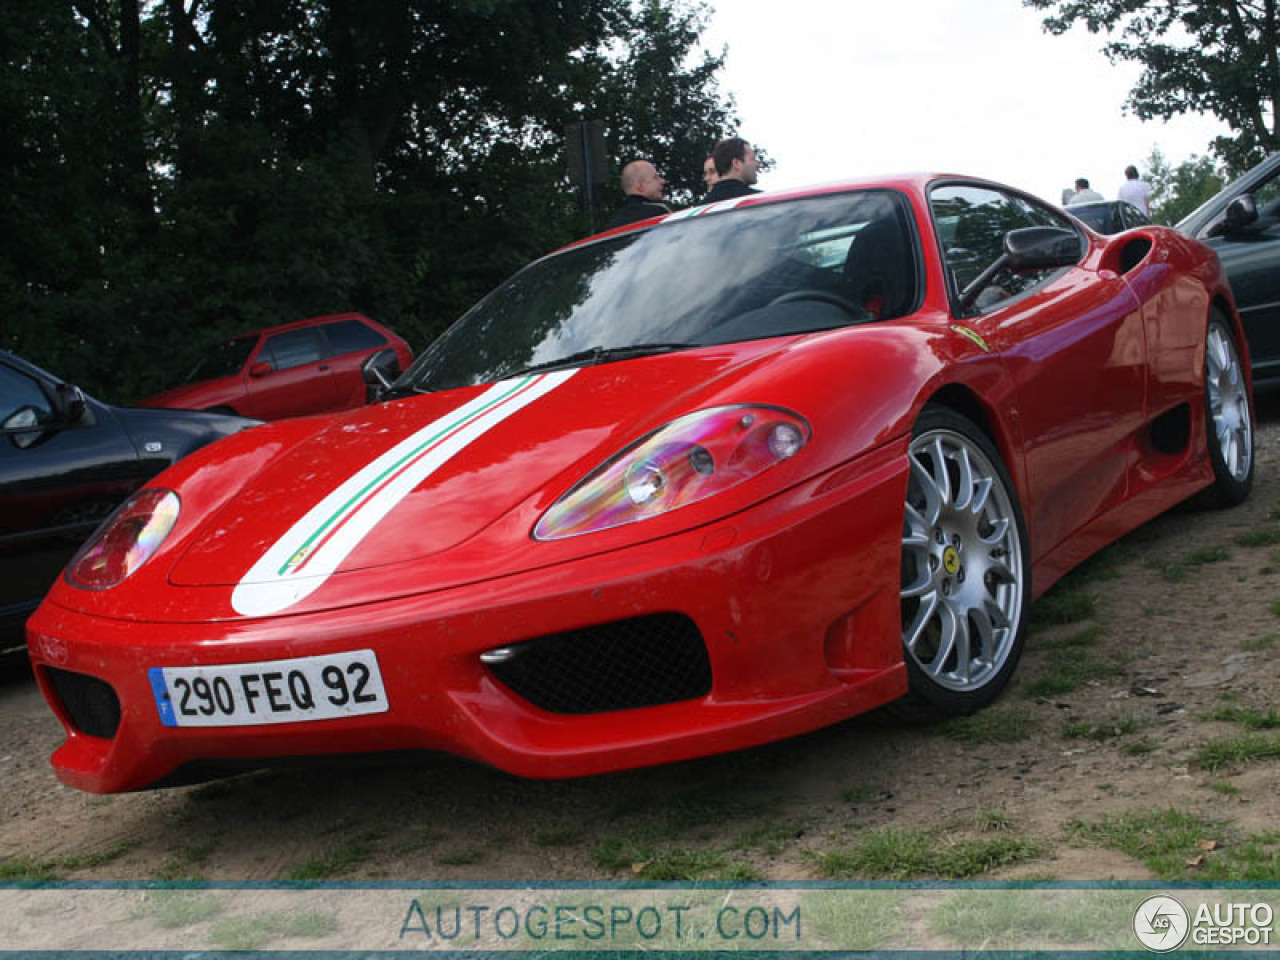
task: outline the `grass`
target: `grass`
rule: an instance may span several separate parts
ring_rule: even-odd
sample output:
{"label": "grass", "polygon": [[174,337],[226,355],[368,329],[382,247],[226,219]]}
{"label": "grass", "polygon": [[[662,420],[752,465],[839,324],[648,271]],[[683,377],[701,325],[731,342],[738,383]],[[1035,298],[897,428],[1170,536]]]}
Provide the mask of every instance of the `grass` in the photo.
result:
{"label": "grass", "polygon": [[1002,743],[1016,742],[1028,739],[1039,725],[1039,719],[1026,709],[1014,706],[984,710],[971,716],[951,719],[939,725],[938,731],[955,740],[971,744]]}
{"label": "grass", "polygon": [[1267,546],[1272,546],[1280,544],[1280,526],[1269,525],[1252,529],[1236,537],[1235,542],[1240,546],[1252,548]]}
{"label": "grass", "polygon": [[1080,720],[1069,721],[1064,725],[1063,734],[1064,739],[1086,739],[1101,741],[1121,737],[1135,732],[1143,726],[1141,721],[1130,715],[1114,717],[1095,722]]}
{"label": "grass", "polygon": [[58,875],[55,864],[45,861],[39,861],[24,857],[0,859],[0,881],[40,881],[56,879]]}
{"label": "grass", "polygon": [[1071,819],[1064,828],[1068,838],[1084,844],[1114,848],[1145,864],[1155,873],[1163,877],[1182,876],[1186,871],[1186,861],[1195,855],[1199,841],[1215,836],[1220,831],[1218,826],[1191,813],[1170,808],[1162,811],[1155,810],[1117,814],[1092,822]]}
{"label": "grass", "polygon": [[486,855],[482,849],[472,847],[436,856],[436,863],[447,866],[461,866],[478,864],[484,860]]}
{"label": "grass", "polygon": [[1127,755],[1136,757],[1148,755],[1156,749],[1156,745],[1144,738],[1121,745],[1121,752]]}
{"label": "grass", "polygon": [[742,850],[757,850],[769,856],[777,856],[805,833],[805,825],[795,822],[794,823],[767,824],[755,827],[743,832],[737,839],[735,846]]}
{"label": "grass", "polygon": [[1023,684],[1021,693],[1030,698],[1048,698],[1072,692],[1092,681],[1117,677],[1124,666],[1113,657],[1105,659],[1082,650],[1058,649],[1050,652],[1041,675]]}
{"label": "grass", "polygon": [[1227,781],[1216,781],[1209,785],[1213,791],[1225,796],[1235,796],[1240,794],[1240,789],[1235,785]]}
{"label": "grass", "polygon": [[140,844],[139,839],[125,839],[116,842],[104,848],[86,853],[69,855],[62,858],[60,864],[62,868],[71,871],[94,868],[105,865],[114,861]]}
{"label": "grass", "polygon": [[1280,756],[1280,738],[1251,733],[1237,737],[1210,742],[1199,748],[1193,758],[1196,765],[1211,773],[1227,768],[1237,768],[1273,757]]}
{"label": "grass", "polygon": [[730,860],[722,850],[706,848],[674,848],[660,849],[635,844],[623,838],[612,837],[601,841],[593,852],[597,864],[606,869],[617,871],[627,870],[637,878],[654,881],[690,881],[713,879],[747,882],[761,879],[761,875],[750,865],[740,861]]}
{"label": "grass", "polygon": [[1109,894],[1022,890],[967,890],[953,894],[929,912],[927,924],[930,932],[958,946],[981,944],[983,950],[1025,950],[1030,947],[1096,944],[1106,943],[1113,938],[1112,931],[1124,930],[1131,921],[1133,910],[1132,898],[1123,893]]}
{"label": "grass", "polygon": [[1265,710],[1231,705],[1225,705],[1216,709],[1211,715],[1211,719],[1221,721],[1235,723],[1253,730],[1280,728],[1280,711],[1271,706]]}
{"label": "grass", "polygon": [[978,876],[1009,864],[1035,859],[1043,855],[1044,847],[1035,841],[1005,832],[979,837],[956,836],[942,828],[914,829],[887,827],[867,836],[851,849],[816,853],[818,869],[823,876],[832,879],[864,879],[907,880],[920,878],[961,879]]}
{"label": "grass", "polygon": [[225,904],[217,897],[201,891],[171,890],[160,890],[147,893],[142,904],[133,910],[131,918],[148,918],[160,929],[179,929],[209,920],[221,914]]}
{"label": "grass", "polygon": [[1167,582],[1181,582],[1187,578],[1190,568],[1219,563],[1229,559],[1230,552],[1220,547],[1201,547],[1184,554],[1179,558],[1162,561],[1151,561],[1151,565],[1158,570]]}
{"label": "grass", "polygon": [[1035,649],[1039,651],[1072,650],[1094,647],[1105,635],[1104,629],[1099,625],[1091,625],[1082,630],[1059,637],[1037,637],[1035,641]]}
{"label": "grass", "polygon": [[[1223,825],[1191,813],[1170,808],[1162,811],[1152,810],[1114,815],[1095,822],[1071,821],[1066,828],[1067,835],[1078,842],[1116,849],[1142,862],[1159,878],[1172,880],[1193,878],[1198,881],[1229,882],[1280,882],[1280,833],[1273,831],[1238,837],[1224,836]],[[1210,839],[1220,842],[1210,853],[1202,844]]]}
{"label": "grass", "polygon": [[311,938],[324,936],[334,932],[339,928],[333,912],[319,911],[304,911],[299,913],[282,913],[270,912],[245,916],[225,917],[215,922],[210,930],[209,939],[215,945],[227,950],[257,950],[277,940],[288,938]]}
{"label": "grass", "polygon": [[1259,636],[1252,636],[1245,638],[1242,642],[1242,646],[1245,651],[1254,652],[1270,651],[1276,644],[1278,639],[1277,634],[1270,633]]}
{"label": "grass", "polygon": [[1094,612],[1095,598],[1079,587],[1060,583],[1043,596],[1034,606],[1032,612],[1032,626],[1047,626],[1074,623],[1088,619]]}
{"label": "grass", "polygon": [[537,831],[533,836],[533,841],[536,845],[546,847],[565,847],[574,846],[580,843],[584,837],[583,830],[570,828],[568,829],[549,829]]}
{"label": "grass", "polygon": [[348,873],[371,856],[374,851],[377,834],[370,832],[337,847],[320,857],[301,863],[286,872],[284,879],[291,881],[306,881],[327,879]]}

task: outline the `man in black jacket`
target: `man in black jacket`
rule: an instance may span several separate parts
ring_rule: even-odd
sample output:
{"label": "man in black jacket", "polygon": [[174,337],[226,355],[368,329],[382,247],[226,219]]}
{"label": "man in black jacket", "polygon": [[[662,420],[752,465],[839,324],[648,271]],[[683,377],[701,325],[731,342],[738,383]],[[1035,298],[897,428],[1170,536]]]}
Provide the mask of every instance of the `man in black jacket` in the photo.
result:
{"label": "man in black jacket", "polygon": [[606,225],[607,230],[669,213],[670,209],[661,202],[665,182],[650,162],[638,160],[627,164],[621,172],[621,185],[626,197],[625,205],[618,210]]}
{"label": "man in black jacket", "polygon": [[757,182],[758,164],[755,152],[751,145],[741,138],[735,137],[718,142],[712,154],[719,179],[699,202],[705,204],[761,192],[750,185]]}

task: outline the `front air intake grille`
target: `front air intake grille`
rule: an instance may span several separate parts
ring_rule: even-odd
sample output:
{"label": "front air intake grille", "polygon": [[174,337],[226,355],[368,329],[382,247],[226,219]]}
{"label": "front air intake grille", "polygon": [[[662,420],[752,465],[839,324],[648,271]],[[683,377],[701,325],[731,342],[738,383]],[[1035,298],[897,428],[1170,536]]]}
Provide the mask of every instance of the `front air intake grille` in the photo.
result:
{"label": "front air intake grille", "polygon": [[489,665],[496,677],[518,695],[546,711],[563,714],[587,714],[665,704],[703,696],[711,690],[711,669],[706,649],[696,624],[683,614],[665,613],[627,619],[534,639],[510,647],[510,658]]}
{"label": "front air intake grille", "polygon": [[50,667],[44,667],[62,705],[75,728],[81,732],[93,736],[108,739],[114,738],[119,726],[121,714],[119,700],[111,685],[95,677]]}

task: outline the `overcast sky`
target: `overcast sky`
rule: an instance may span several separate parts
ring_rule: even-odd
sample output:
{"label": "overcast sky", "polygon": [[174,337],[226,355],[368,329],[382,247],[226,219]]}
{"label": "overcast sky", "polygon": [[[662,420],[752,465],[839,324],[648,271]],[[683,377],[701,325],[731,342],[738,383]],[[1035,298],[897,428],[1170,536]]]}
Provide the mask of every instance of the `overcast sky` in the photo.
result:
{"label": "overcast sky", "polygon": [[729,46],[721,87],[735,95],[743,124],[741,135],[765,148],[777,165],[760,179],[761,188],[780,188],[853,176],[912,171],[967,173],[1008,183],[1055,202],[1077,176],[1085,176],[1106,199],[1113,199],[1127,163],[1142,166],[1156,144],[1173,164],[1208,151],[1209,142],[1226,128],[1210,116],[1143,122],[1121,110],[1139,71],[1133,64],[1112,66],[1101,51],[1104,39],[1079,28],[1059,38],[1042,31],[1040,14],[1011,0],[712,0],[716,12],[703,39],[711,49]]}

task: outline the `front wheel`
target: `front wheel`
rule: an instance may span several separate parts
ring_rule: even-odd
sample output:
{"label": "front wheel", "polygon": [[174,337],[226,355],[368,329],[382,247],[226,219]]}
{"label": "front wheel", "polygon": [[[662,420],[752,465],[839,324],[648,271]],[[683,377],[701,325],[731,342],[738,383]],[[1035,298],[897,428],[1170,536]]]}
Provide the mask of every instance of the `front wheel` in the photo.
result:
{"label": "front wheel", "polygon": [[1006,685],[1021,654],[1030,602],[1030,561],[1024,520],[1012,481],[991,441],[968,418],[946,408],[926,408],[916,425],[909,449],[910,471],[903,524],[900,596],[904,653],[910,689],[895,711],[914,720],[967,715],[991,702]]}
{"label": "front wheel", "polygon": [[1215,309],[1207,326],[1204,384],[1207,452],[1213,469],[1214,483],[1201,494],[1200,501],[1204,506],[1225,507],[1237,505],[1246,499],[1252,487],[1254,470],[1252,413],[1244,368],[1227,320]]}

